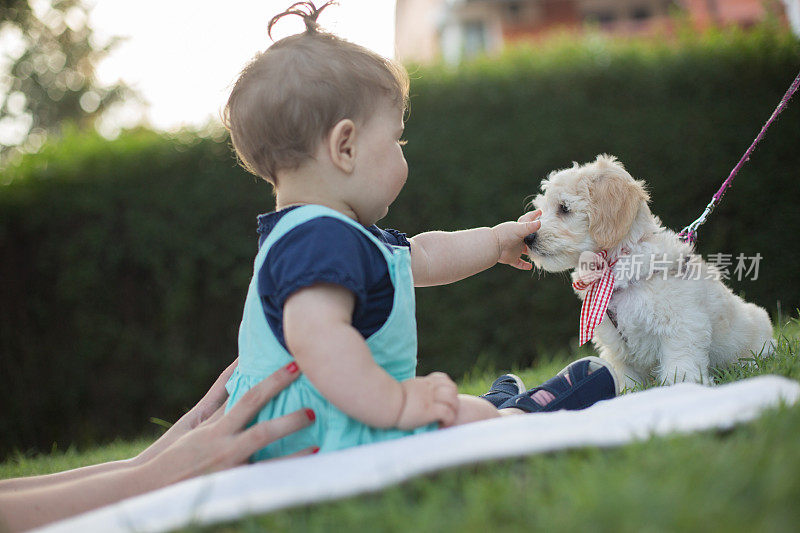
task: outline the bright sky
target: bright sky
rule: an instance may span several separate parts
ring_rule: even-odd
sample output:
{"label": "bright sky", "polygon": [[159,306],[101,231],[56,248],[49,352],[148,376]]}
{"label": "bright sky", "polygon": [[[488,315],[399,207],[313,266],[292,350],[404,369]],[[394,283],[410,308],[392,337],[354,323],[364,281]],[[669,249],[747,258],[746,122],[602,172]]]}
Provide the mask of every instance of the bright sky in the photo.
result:
{"label": "bright sky", "polygon": [[[94,0],[90,23],[101,40],[113,35],[127,38],[97,69],[101,83],[112,83],[120,79],[139,91],[150,106],[144,109],[129,106],[103,127],[110,136],[120,126],[135,124],[144,114],[151,125],[160,129],[175,129],[184,125],[201,126],[213,117],[217,117],[240,70],[254,55],[268,46],[267,25],[270,18],[294,3],[290,0],[139,0],[133,2],[122,2],[118,0]],[[394,56],[394,20],[395,0],[339,0],[339,5],[327,7],[318,21],[326,29],[388,57]],[[276,25],[273,35],[276,39],[301,31],[304,27],[299,17],[288,17]]]}

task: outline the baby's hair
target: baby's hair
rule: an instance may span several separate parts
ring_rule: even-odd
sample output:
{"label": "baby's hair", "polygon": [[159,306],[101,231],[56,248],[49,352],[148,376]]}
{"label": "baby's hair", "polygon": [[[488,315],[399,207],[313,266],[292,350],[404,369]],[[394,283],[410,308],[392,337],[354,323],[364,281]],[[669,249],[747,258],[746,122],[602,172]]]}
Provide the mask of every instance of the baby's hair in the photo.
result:
{"label": "baby's hair", "polygon": [[328,1],[318,8],[311,1],[295,2],[285,11],[272,18],[267,28],[270,39],[275,23],[289,15],[299,15],[305,23],[306,31],[279,40],[245,66],[236,82],[223,112],[223,122],[230,132],[233,145],[242,165],[249,171],[276,185],[278,171],[297,168],[312,156],[319,144],[340,120],[349,119],[357,122],[367,120],[381,102],[388,101],[405,113],[408,103],[409,77],[402,65],[321,29],[317,21],[321,11],[336,2]]}
{"label": "baby's hair", "polygon": [[[321,11],[330,5],[339,5],[335,0],[330,0],[317,9],[313,2],[307,1],[296,2],[285,11],[273,17],[268,24],[268,35],[272,40],[272,29],[276,22],[282,18],[289,15],[297,15],[302,18],[306,28],[306,33],[320,33],[320,28],[317,19]],[[300,8],[307,8],[307,12]]]}

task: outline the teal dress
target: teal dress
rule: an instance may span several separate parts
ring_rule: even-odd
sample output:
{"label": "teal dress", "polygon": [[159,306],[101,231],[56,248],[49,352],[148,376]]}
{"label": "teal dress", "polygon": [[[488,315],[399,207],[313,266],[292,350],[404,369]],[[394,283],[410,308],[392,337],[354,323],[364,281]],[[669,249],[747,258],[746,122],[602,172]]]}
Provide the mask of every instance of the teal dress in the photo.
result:
{"label": "teal dress", "polygon": [[[394,291],[393,306],[385,324],[365,340],[375,361],[395,379],[400,382],[416,377],[417,345],[414,290],[409,248],[393,246],[391,251],[378,239],[357,222],[334,210],[319,205],[307,205],[295,209],[281,218],[261,246],[254,262],[254,273],[249,286],[239,333],[239,362],[226,386],[229,393],[229,399],[226,411],[231,409],[249,389],[277,370],[289,364],[294,359],[275,337],[266,320],[258,293],[258,274],[272,246],[293,228],[317,217],[333,217],[352,225],[364,234],[381,252],[386,262]],[[313,409],[317,417],[315,423],[260,450],[251,457],[253,461],[282,456],[313,446],[319,446],[322,453],[363,444],[382,441],[436,429],[435,423],[411,431],[373,428],[345,414],[327,400],[305,376],[301,376],[258,413],[254,423],[275,418],[305,408]]]}

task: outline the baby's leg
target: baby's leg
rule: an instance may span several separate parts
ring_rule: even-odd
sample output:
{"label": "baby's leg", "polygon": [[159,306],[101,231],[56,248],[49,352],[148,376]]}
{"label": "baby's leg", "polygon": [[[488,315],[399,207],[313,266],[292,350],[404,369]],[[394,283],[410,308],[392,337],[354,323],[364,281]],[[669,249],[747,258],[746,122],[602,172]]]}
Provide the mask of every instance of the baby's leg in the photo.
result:
{"label": "baby's leg", "polygon": [[[522,414],[527,412],[516,408],[506,408],[498,410],[489,402],[479,397],[462,394],[459,394],[458,398],[459,402],[459,410],[455,421],[453,425],[459,425],[502,416]],[[543,406],[547,404],[547,399],[539,404]],[[535,401],[540,402],[538,397]]]}
{"label": "baby's leg", "polygon": [[[458,425],[501,416],[566,409],[583,409],[600,400],[612,398],[619,393],[619,382],[610,363],[596,357],[587,357],[572,363],[540,387],[515,395],[513,391],[508,391],[497,385],[508,385],[508,374],[497,379],[487,394],[491,399],[459,394],[459,408],[454,425]],[[514,406],[497,410],[496,404],[504,404],[501,397],[498,402],[497,394],[508,393],[508,399],[515,399]]]}
{"label": "baby's leg", "polygon": [[[515,408],[505,408],[499,410],[489,402],[481,398],[464,394],[458,394],[459,406],[459,410],[455,421],[453,425],[459,425],[502,416],[521,414],[526,414],[526,411]],[[546,401],[541,403],[546,406]]]}
{"label": "baby's leg", "polygon": [[483,420],[500,416],[498,409],[488,401],[478,397],[464,394],[458,394],[459,406],[458,411],[454,425],[458,425]]}

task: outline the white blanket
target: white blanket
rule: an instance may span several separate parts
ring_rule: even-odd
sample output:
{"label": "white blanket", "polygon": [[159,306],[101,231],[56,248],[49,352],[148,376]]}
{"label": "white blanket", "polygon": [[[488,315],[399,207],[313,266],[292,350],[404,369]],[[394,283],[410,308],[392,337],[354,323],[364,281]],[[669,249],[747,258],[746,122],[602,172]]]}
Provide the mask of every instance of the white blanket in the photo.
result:
{"label": "white blanket", "polygon": [[163,531],[194,524],[207,524],[298,505],[341,498],[379,489],[425,473],[463,464],[585,446],[614,446],[659,435],[728,428],[756,417],[765,409],[784,403],[792,405],[800,396],[800,383],[775,376],[763,376],[712,388],[689,384],[648,390],[601,402],[583,411],[505,417],[386,442],[315,456],[249,465],[187,481],[57,523],[41,530],[50,532],[85,531]]}

